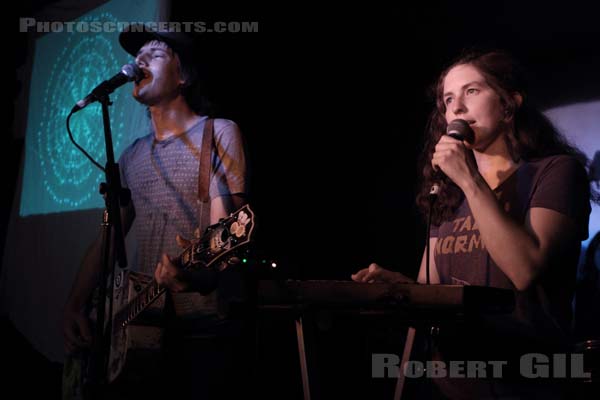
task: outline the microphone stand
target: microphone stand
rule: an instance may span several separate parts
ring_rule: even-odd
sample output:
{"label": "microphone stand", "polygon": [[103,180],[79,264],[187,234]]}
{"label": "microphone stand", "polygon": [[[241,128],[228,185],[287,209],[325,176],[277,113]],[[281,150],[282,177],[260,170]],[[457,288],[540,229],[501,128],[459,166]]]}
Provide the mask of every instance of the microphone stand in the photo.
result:
{"label": "microphone stand", "polygon": [[[89,395],[93,398],[102,398],[107,381],[108,363],[112,326],[113,281],[107,285],[108,277],[114,277],[114,259],[119,263],[120,268],[127,268],[127,262],[124,238],[121,220],[120,207],[128,205],[130,198],[130,191],[121,187],[119,167],[115,161],[108,108],[112,104],[107,93],[95,93],[102,106],[102,111],[107,161],[105,171],[106,183],[100,184],[100,192],[103,196],[105,201],[105,209],[103,215],[101,239],[101,258],[102,268],[100,272],[97,312],[97,319],[93,343],[91,349],[89,371]],[[112,251],[111,247],[114,242],[114,258],[111,258]],[[106,310],[106,299],[109,299],[108,314]],[[104,320],[108,315],[108,323]]]}
{"label": "microphone stand", "polygon": [[426,255],[425,253],[426,261],[426,284],[429,285],[430,283],[430,233],[432,221],[432,215],[434,210],[434,206],[438,197],[438,195],[441,189],[441,173],[438,173],[438,178],[432,186],[430,190],[429,197],[429,211],[427,220],[426,233]]}
{"label": "microphone stand", "polygon": [[[425,256],[426,268],[426,285],[431,285],[430,274],[430,233],[433,217],[434,207],[440,193],[443,177],[445,176],[441,170],[434,171],[435,181],[430,190],[429,197],[429,214],[427,219]],[[451,122],[447,128],[447,135],[457,140],[464,141],[466,136],[471,143],[473,137],[473,133],[467,122],[461,119],[458,119]],[[428,326],[429,330],[425,336],[426,347],[425,351],[427,360],[431,359],[436,344],[436,340],[439,336],[439,325],[434,322]],[[405,349],[405,354],[408,346],[412,347],[412,341],[415,335],[415,327],[409,327],[407,338]],[[395,399],[400,399],[403,388],[403,375],[399,380],[396,388]],[[403,355],[402,366],[404,365],[404,360],[410,356],[410,348],[407,355]],[[432,389],[432,383],[428,384]]]}
{"label": "microphone stand", "polygon": [[[430,285],[430,230],[432,222],[432,216],[435,204],[441,189],[441,182],[445,176],[441,170],[438,170],[434,172],[436,179],[430,190],[429,197],[429,215],[427,220],[426,243],[426,284]],[[456,119],[448,124],[446,136],[447,135],[461,142],[465,140],[472,142],[473,140],[473,133],[467,122],[461,119]]]}
{"label": "microphone stand", "polygon": [[[405,365],[410,360],[416,335],[416,324],[411,322],[409,325],[405,341],[404,349],[401,360],[400,365],[398,378],[396,384],[394,395],[394,400],[400,400],[404,391],[405,381]],[[426,285],[430,285],[430,232],[432,221],[432,216],[434,208],[440,189],[439,178],[433,185],[430,190],[429,197],[429,214],[427,219],[426,234],[425,260],[426,264]],[[425,333],[423,337],[424,342],[424,358],[428,360],[432,359],[434,338],[440,329],[432,324],[425,323]]]}

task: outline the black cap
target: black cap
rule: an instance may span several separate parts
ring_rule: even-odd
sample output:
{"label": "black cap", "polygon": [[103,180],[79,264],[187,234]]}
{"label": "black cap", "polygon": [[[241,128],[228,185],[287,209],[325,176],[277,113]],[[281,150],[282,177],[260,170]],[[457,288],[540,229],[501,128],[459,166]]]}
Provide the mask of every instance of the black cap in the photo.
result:
{"label": "black cap", "polygon": [[142,24],[130,24],[119,34],[119,41],[121,45],[127,52],[135,57],[142,46],[149,41],[156,40],[164,42],[181,58],[191,59],[193,50],[193,41],[191,37],[185,33],[165,30],[156,30]]}

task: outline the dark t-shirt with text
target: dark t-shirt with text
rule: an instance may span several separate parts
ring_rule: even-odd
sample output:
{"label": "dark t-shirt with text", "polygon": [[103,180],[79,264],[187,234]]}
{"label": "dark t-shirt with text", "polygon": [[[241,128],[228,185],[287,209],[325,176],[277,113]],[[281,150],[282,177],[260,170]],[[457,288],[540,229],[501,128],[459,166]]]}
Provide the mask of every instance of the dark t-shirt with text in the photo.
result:
{"label": "dark t-shirt with text", "polygon": [[[512,283],[490,256],[480,235],[479,228],[465,199],[452,218],[432,230],[432,237],[438,237],[435,249],[435,262],[442,284],[476,285],[503,288],[515,290],[517,303],[515,312],[510,316],[510,322],[505,321],[500,325],[509,331],[516,330],[521,334],[535,338],[541,337],[553,341],[565,339],[570,327],[572,299],[580,247],[578,243],[553,256],[541,277],[526,291],[516,291]],[[501,206],[518,225],[524,225],[529,209],[538,207],[556,211],[572,219],[578,228],[577,237],[583,241],[588,235],[588,221],[590,212],[589,187],[585,170],[577,160],[569,156],[562,155],[548,157],[524,163],[494,190]]]}

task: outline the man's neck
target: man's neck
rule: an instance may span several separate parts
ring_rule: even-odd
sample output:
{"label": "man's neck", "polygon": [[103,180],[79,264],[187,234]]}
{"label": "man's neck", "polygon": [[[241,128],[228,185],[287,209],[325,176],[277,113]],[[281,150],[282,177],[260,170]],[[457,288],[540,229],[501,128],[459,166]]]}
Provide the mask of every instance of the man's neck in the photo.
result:
{"label": "man's neck", "polygon": [[194,113],[181,97],[179,97],[168,103],[150,107],[151,119],[154,130],[155,139],[161,141],[180,134],[186,131],[194,125],[200,118],[198,114]]}

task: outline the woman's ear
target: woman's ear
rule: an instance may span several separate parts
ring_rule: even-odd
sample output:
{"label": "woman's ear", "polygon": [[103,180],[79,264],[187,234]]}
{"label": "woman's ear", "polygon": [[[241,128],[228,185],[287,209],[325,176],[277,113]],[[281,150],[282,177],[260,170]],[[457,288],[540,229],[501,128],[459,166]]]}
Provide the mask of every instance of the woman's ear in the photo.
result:
{"label": "woman's ear", "polygon": [[523,97],[520,93],[516,92],[514,93],[513,94],[513,98],[515,101],[517,105],[517,107],[521,107],[521,106],[523,102]]}
{"label": "woman's ear", "polygon": [[520,93],[516,92],[512,94],[514,102],[515,102],[515,107],[509,106],[505,107],[504,113],[504,117],[507,122],[509,122],[514,116],[516,112],[521,106],[523,102],[523,97]]}

